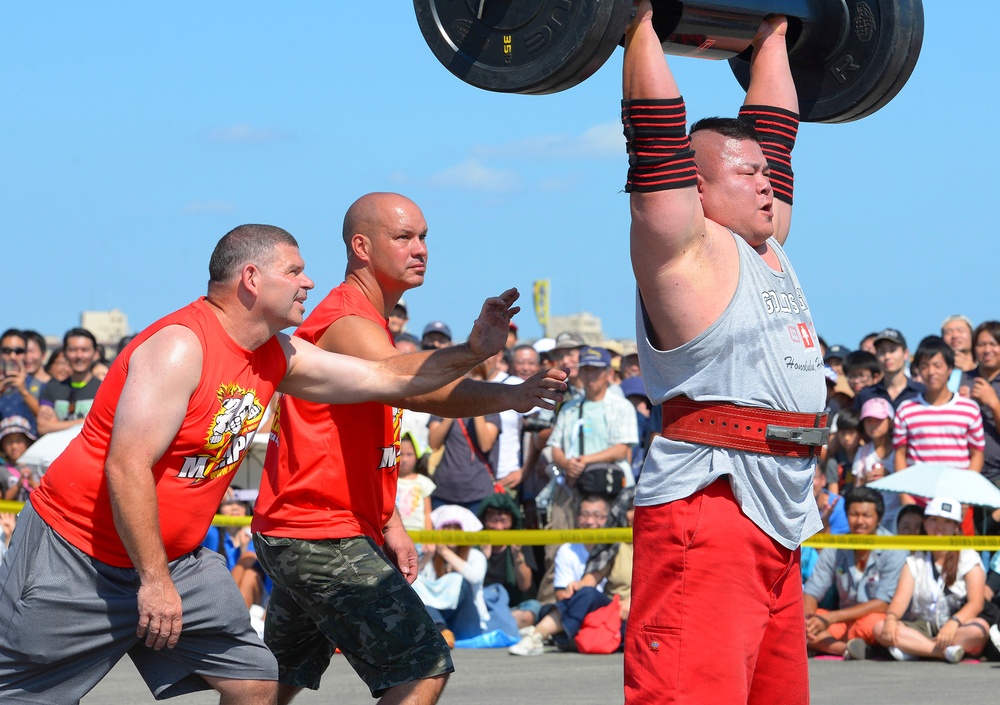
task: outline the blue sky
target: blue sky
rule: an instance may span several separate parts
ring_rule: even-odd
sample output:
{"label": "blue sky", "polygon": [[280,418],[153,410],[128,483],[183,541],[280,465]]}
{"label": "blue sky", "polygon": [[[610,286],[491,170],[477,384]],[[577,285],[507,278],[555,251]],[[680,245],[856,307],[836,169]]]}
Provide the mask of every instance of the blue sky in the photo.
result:
{"label": "blue sky", "polygon": [[[56,336],[77,323],[81,309],[121,308],[137,330],[204,292],[210,249],[227,230],[245,221],[278,224],[297,236],[316,287],[311,304],[342,280],[345,260],[339,229],[346,206],[366,191],[396,189],[420,203],[430,226],[427,283],[407,296],[413,330],[438,317],[458,332],[468,330],[483,298],[514,285],[523,291],[522,336],[542,334],[530,309],[531,283],[550,278],[552,315],[588,311],[602,318],[607,336],[634,337],[634,288],[628,257],[628,198],[622,191],[626,165],[619,116],[621,49],[595,75],[570,91],[548,96],[493,95],[462,83],[439,65],[421,38],[410,2],[39,2],[0,5],[0,242],[3,248],[4,325],[31,327]],[[991,242],[995,241],[997,79],[989,40],[971,30],[1000,24],[1000,3],[968,0],[956,12],[946,2],[926,3],[923,53],[907,86],[884,110],[845,125],[803,125],[796,153],[796,209],[788,247],[823,337],[852,347],[867,332],[893,324],[914,343],[952,313],[963,312],[976,322],[999,317]],[[705,60],[671,59],[691,117],[735,113],[743,94],[726,64]]]}

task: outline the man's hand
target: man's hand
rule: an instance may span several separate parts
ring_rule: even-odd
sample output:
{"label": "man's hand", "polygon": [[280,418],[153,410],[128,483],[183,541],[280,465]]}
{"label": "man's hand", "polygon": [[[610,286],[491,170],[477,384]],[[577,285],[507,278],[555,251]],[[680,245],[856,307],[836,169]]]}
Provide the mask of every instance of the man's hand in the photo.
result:
{"label": "man's hand", "polygon": [[168,649],[176,646],[182,630],[182,606],[181,599],[172,581],[168,576],[159,581],[141,584],[138,593],[138,609],[139,615],[137,635],[140,639],[145,638],[145,645],[160,651],[165,645]]}
{"label": "man's hand", "polygon": [[511,408],[521,413],[526,413],[537,407],[549,409],[554,409],[556,403],[562,401],[564,392],[567,387],[566,381],[567,375],[563,370],[541,370],[520,384],[514,385],[508,385],[513,398]]}
{"label": "man's hand", "polygon": [[[415,546],[402,524],[398,526],[387,526],[383,532],[384,542],[384,549],[387,556],[396,566],[407,582],[411,584],[416,580],[418,568],[417,564],[418,558]],[[428,547],[424,546],[427,552]]]}
{"label": "man's hand", "polygon": [[512,472],[497,481],[503,488],[507,489],[516,488],[521,484],[523,476],[523,468]]}
{"label": "man's hand", "polygon": [[580,457],[566,459],[565,469],[568,478],[574,481],[580,477],[587,464]]}
{"label": "man's hand", "polygon": [[818,639],[819,635],[828,630],[830,623],[826,618],[820,615],[814,614],[806,617],[806,632],[808,637],[813,640]]}
{"label": "man's hand", "polygon": [[504,292],[498,297],[492,297],[486,300],[469,336],[468,343],[470,350],[485,359],[501,351],[506,343],[510,328],[510,320],[521,308],[512,305],[519,297],[518,291],[514,287]]}
{"label": "man's hand", "polygon": [[990,383],[980,377],[976,377],[968,394],[981,405],[990,409],[996,414],[996,410],[1000,407],[1000,399]]}

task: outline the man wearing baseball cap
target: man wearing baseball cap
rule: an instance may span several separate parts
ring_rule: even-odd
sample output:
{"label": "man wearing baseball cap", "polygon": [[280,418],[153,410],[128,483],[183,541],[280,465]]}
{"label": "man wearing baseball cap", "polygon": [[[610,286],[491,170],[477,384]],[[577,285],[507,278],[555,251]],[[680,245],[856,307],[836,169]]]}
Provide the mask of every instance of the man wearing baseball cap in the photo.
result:
{"label": "man wearing baseball cap", "polygon": [[923,385],[910,379],[906,374],[909,353],[905,338],[899,330],[892,328],[885,328],[877,334],[875,340],[876,356],[882,371],[882,379],[876,384],[864,388],[855,396],[854,407],[858,411],[868,399],[876,397],[886,399],[896,410],[903,401],[917,398],[925,389]]}
{"label": "man wearing baseball cap", "polygon": [[443,321],[433,321],[425,326],[422,334],[421,343],[421,348],[424,350],[439,349],[451,346],[453,338],[450,328]]}

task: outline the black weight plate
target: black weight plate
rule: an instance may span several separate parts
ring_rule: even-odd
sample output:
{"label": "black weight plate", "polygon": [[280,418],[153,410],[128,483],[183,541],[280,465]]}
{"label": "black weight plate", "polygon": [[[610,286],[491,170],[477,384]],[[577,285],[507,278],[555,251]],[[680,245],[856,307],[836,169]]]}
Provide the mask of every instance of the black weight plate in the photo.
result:
{"label": "black weight plate", "polygon": [[[838,123],[857,120],[875,112],[885,105],[902,89],[915,67],[923,38],[923,14],[921,0],[846,0],[845,5],[849,14],[849,29],[839,47],[823,62],[809,63],[793,61],[791,67],[799,98],[801,119],[812,122]],[[745,90],[749,84],[749,64],[744,55],[730,60],[731,69]]]}
{"label": "black weight plate", "polygon": [[425,40],[437,58],[451,73],[471,85],[491,91],[541,94],[563,90],[577,84],[595,72],[613,52],[626,28],[631,12],[631,3],[613,0],[424,0],[413,0],[417,20]]}

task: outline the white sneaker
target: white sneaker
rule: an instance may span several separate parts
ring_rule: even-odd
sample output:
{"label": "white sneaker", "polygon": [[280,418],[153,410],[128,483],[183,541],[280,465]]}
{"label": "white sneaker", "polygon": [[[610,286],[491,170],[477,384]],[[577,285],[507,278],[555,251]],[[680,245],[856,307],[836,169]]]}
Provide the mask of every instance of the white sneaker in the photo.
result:
{"label": "white sneaker", "polygon": [[944,653],[944,659],[949,663],[953,664],[961,662],[963,660],[965,653],[963,647],[959,645],[953,645],[946,647]]}
{"label": "white sneaker", "polygon": [[1000,627],[997,625],[991,625],[989,632],[989,636],[994,646],[1000,651]]}
{"label": "white sneaker", "polygon": [[521,656],[536,656],[544,654],[544,648],[542,636],[536,632],[532,633],[522,637],[518,643],[508,648],[508,652],[512,655]]}
{"label": "white sneaker", "polygon": [[888,651],[893,658],[898,661],[915,661],[920,659],[917,656],[904,652],[897,647],[893,646],[888,648]]}
{"label": "white sneaker", "polygon": [[261,605],[254,604],[249,609],[249,613],[251,624],[254,629],[260,638],[263,639],[264,626],[265,610]]}
{"label": "white sneaker", "polygon": [[[528,636],[535,633],[535,625],[529,625],[518,629],[518,633],[520,637]],[[997,633],[1000,634],[1000,632]]]}

